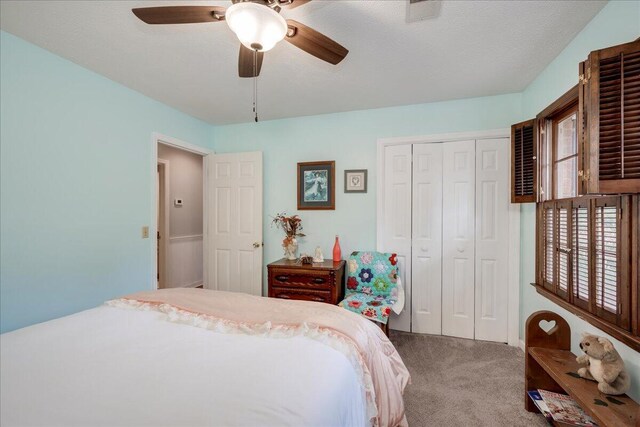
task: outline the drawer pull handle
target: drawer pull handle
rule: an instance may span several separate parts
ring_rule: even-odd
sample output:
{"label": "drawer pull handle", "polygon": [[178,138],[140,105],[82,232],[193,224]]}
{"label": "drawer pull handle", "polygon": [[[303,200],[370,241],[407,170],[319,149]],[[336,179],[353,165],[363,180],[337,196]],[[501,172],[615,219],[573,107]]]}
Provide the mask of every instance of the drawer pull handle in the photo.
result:
{"label": "drawer pull handle", "polygon": [[286,275],[278,275],[280,276],[276,276],[276,280],[281,281],[279,282],[284,282],[288,281],[289,277]]}
{"label": "drawer pull handle", "polygon": [[314,301],[323,302],[325,301],[324,298],[318,297],[314,297],[313,299]]}
{"label": "drawer pull handle", "polygon": [[313,281],[314,283],[319,284],[325,283],[325,279],[321,278],[314,278]]}
{"label": "drawer pull handle", "polygon": [[288,295],[280,294],[276,296],[279,298],[288,299],[290,299],[290,296]]}

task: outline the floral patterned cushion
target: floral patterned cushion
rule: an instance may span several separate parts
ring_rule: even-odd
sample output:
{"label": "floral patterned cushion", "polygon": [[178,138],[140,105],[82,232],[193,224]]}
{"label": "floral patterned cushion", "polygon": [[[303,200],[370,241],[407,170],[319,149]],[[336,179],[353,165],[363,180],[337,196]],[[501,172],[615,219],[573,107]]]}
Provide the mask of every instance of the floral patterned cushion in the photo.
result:
{"label": "floral patterned cushion", "polygon": [[346,295],[354,293],[362,293],[368,295],[390,297],[397,299],[397,282],[398,274],[397,255],[393,253],[367,252],[353,252],[350,257],[347,264],[348,274],[346,289]]}
{"label": "floral patterned cushion", "polygon": [[367,252],[352,252],[347,264],[348,275],[346,289],[346,297],[339,305],[348,310],[362,315],[371,320],[386,324],[390,315],[392,307],[398,299],[398,274],[397,255],[393,253]]}
{"label": "floral patterned cushion", "polygon": [[368,295],[360,293],[352,293],[339,303],[340,306],[348,310],[361,315],[371,320],[386,324],[390,315],[392,306],[395,302],[395,300],[382,296]]}

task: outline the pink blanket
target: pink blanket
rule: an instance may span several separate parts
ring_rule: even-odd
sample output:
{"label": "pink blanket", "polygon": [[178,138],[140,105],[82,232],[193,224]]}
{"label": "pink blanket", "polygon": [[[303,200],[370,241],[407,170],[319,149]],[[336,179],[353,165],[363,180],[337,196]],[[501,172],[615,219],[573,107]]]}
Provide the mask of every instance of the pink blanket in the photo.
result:
{"label": "pink blanket", "polygon": [[342,308],[328,304],[302,301],[295,301],[258,297],[245,294],[206,290],[177,288],[136,293],[122,298],[148,304],[157,308],[167,305],[180,310],[206,318],[211,318],[233,328],[231,330],[263,334],[272,331],[276,333],[289,330],[314,329],[355,347],[363,374],[373,386],[366,387],[367,397],[375,406],[377,413],[372,421],[375,425],[392,427],[406,425],[402,394],[410,378],[409,373],[392,343],[388,339],[374,323]]}

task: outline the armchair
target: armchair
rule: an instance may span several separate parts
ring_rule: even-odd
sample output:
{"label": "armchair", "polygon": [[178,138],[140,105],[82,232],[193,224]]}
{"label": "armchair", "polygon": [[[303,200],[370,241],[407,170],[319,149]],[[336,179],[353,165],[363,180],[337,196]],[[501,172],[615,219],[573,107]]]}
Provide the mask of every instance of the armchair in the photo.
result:
{"label": "armchair", "polygon": [[388,335],[388,321],[392,310],[398,314],[402,311],[404,304],[404,291],[401,284],[397,255],[393,253],[367,252],[353,252],[350,256],[346,266],[348,275],[344,300],[339,303],[340,306],[350,311],[360,314],[368,319],[379,323],[384,332]]}

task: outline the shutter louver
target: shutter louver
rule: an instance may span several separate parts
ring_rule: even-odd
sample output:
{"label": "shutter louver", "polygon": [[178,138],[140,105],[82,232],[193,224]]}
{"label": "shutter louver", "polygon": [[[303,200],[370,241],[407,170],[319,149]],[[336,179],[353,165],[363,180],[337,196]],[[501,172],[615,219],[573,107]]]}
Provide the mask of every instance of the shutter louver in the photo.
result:
{"label": "shutter louver", "polygon": [[589,217],[588,206],[573,206],[572,213],[572,253],[573,287],[573,300],[575,304],[588,309],[589,295]]}
{"label": "shutter louver", "polygon": [[619,56],[607,59],[600,62],[600,111],[599,165],[599,177],[602,181],[622,178],[622,147],[620,143],[622,137],[621,120],[621,110],[622,82],[620,78],[620,70],[621,64]]}
{"label": "shutter louver", "polygon": [[533,125],[522,127],[522,130],[522,187],[522,196],[534,196],[534,142],[533,138],[534,134]]}
{"label": "shutter louver", "polygon": [[566,295],[569,285],[569,257],[570,253],[569,240],[569,209],[565,207],[559,207],[557,211],[558,217],[557,227],[558,229],[558,282],[557,280],[560,295]]}
{"label": "shutter louver", "polygon": [[553,207],[545,207],[543,212],[544,218],[544,277],[545,285],[553,288],[553,284],[555,283],[554,276],[554,261],[555,257],[554,238],[554,211]]}
{"label": "shutter louver", "polygon": [[594,232],[595,248],[595,285],[596,307],[607,311],[614,314],[618,314],[618,273],[617,268],[618,248],[617,221],[618,211],[617,206],[608,206],[596,206],[595,217]]}
{"label": "shutter louver", "polygon": [[586,170],[583,178],[587,181],[586,191],[591,194],[622,193],[640,193],[640,40],[633,42],[592,52],[587,61],[583,63],[584,73],[582,78],[586,96],[581,97],[581,107],[587,122],[585,126],[593,131],[587,130],[583,132],[584,140],[584,156],[583,163]]}
{"label": "shutter louver", "polygon": [[516,128],[514,131],[514,152],[515,160],[513,166],[515,170],[515,177],[513,185],[515,186],[514,193],[517,196],[522,196],[524,192],[523,187],[522,170],[522,166],[523,148],[522,150],[523,139],[522,135],[524,130],[521,128]]}
{"label": "shutter louver", "polygon": [[512,126],[512,203],[536,202],[536,141],[535,120],[531,120],[518,124]]}
{"label": "shutter louver", "polygon": [[622,178],[627,179],[640,178],[640,52],[622,56],[623,76],[623,163]]}

